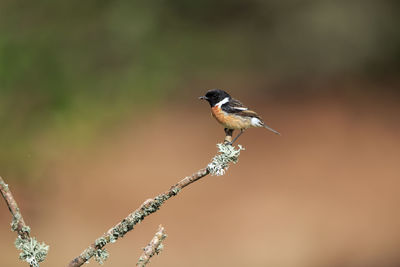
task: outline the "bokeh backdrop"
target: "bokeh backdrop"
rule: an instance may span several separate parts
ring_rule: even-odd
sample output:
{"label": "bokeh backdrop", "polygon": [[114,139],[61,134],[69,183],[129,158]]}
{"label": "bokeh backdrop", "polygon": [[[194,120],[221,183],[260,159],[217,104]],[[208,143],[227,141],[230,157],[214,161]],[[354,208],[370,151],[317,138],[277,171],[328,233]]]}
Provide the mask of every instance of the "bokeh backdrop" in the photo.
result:
{"label": "bokeh backdrop", "polygon": [[[50,254],[43,266],[62,266],[77,255],[96,238],[136,208],[146,199],[164,191],[180,179],[205,166],[216,152],[215,144],[223,140],[223,129],[209,116],[209,105],[196,99],[210,88],[222,88],[261,114],[270,126],[283,133],[280,137],[259,129],[249,130],[238,140],[246,149],[224,177],[208,177],[184,191],[122,240],[108,247],[111,255],[106,266],[134,266],[142,250],[161,222],[169,235],[163,253],[152,261],[151,266],[267,266],[294,267],[373,266],[388,267],[400,265],[400,216],[397,208],[400,198],[400,95],[400,5],[398,1],[380,0],[311,0],[151,1],[23,1],[0,0],[0,174],[9,184],[34,235],[51,245]],[[4,203],[0,200],[0,266],[23,266],[13,245],[15,234],[9,230],[10,215]]]}

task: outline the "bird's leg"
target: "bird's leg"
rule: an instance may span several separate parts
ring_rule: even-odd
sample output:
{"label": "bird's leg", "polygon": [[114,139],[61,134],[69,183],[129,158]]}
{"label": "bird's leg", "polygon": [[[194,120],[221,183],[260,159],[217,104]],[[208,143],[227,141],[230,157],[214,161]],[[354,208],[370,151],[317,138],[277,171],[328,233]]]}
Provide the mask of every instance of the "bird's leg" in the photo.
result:
{"label": "bird's leg", "polygon": [[240,133],[233,139],[234,140],[229,143],[231,146],[239,137],[244,131],[244,129],[241,129]]}
{"label": "bird's leg", "polygon": [[231,144],[232,142],[233,129],[224,128],[225,133],[226,135],[224,141],[225,144]]}

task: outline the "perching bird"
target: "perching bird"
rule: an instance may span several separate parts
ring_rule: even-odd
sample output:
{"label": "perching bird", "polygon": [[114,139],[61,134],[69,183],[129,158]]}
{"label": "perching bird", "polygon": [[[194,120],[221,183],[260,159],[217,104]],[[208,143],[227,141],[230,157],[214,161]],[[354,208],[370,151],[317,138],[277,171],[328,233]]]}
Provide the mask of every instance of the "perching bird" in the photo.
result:
{"label": "perching bird", "polygon": [[218,89],[214,89],[207,91],[206,95],[198,98],[200,99],[207,100],[211,107],[211,112],[214,118],[221,124],[225,127],[225,132],[227,137],[231,138],[234,130],[240,130],[240,133],[235,137],[233,141],[229,142],[229,139],[224,139],[230,144],[234,143],[243,132],[247,129],[251,127],[260,127],[265,128],[279,135],[280,133],[266,125],[258,114],[244,106],[241,102],[237,100],[232,98],[228,93],[222,90]]}

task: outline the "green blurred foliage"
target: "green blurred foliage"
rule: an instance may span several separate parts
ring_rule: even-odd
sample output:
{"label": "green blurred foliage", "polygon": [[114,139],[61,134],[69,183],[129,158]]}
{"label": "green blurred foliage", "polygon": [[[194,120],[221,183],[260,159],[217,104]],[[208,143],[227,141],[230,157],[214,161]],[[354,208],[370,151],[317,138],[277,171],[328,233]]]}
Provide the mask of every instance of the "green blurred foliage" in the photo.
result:
{"label": "green blurred foliage", "polygon": [[103,127],[127,115],[134,108],[156,104],[169,94],[178,93],[185,82],[205,77],[208,81],[223,74],[254,73],[259,76],[274,76],[286,79],[296,76],[328,75],[346,73],[377,75],[398,72],[400,55],[399,18],[400,6],[397,1],[316,1],[308,0],[280,1],[276,0],[264,1],[259,0],[203,1],[166,0],[150,1],[104,0],[32,1],[1,0],[0,6],[0,121],[3,127],[0,134],[0,166],[3,173],[17,172],[22,178],[40,156],[42,143],[37,141],[53,137],[57,144],[71,141],[85,143],[96,135]]}

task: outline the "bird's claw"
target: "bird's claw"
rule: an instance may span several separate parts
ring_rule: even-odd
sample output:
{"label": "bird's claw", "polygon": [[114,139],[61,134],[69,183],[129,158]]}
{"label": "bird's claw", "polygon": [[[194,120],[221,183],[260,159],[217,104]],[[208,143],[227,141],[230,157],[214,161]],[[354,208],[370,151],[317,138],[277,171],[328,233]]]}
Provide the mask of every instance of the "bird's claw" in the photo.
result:
{"label": "bird's claw", "polygon": [[232,142],[224,141],[224,145],[230,145],[230,146],[234,143]]}

